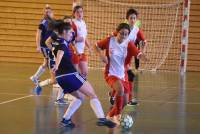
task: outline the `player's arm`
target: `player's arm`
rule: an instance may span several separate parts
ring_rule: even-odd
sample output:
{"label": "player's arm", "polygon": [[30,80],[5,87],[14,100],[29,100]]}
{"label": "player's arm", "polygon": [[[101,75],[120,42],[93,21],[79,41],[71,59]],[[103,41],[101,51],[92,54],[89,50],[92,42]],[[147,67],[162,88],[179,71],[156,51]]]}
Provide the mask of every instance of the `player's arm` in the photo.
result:
{"label": "player's arm", "polygon": [[52,49],[52,45],[53,39],[50,37],[52,36],[48,37],[48,38],[45,42],[45,43],[50,50]]}
{"label": "player's arm", "polygon": [[62,50],[58,50],[57,55],[55,61],[56,64],[55,65],[53,69],[53,71],[54,73],[57,69],[58,71],[58,68],[62,59],[63,55],[64,55],[64,51]]}
{"label": "player's arm", "polygon": [[90,53],[92,53],[92,48],[91,48],[89,40],[86,38],[85,43]]}
{"label": "player's arm", "polygon": [[37,46],[36,50],[39,52],[41,52],[40,42],[41,38],[41,31],[42,33],[41,29],[37,29],[36,36],[36,48]]}
{"label": "player's arm", "polygon": [[146,52],[147,41],[146,41],[142,30],[140,29],[137,35],[137,37],[139,41],[140,48],[143,53],[147,53]]}
{"label": "player's arm", "polygon": [[98,47],[98,44],[96,44],[95,46],[94,44],[94,49],[98,56],[100,57],[101,61],[105,63],[106,64],[108,64],[108,60],[106,56],[104,55],[104,51]]}
{"label": "player's arm", "polygon": [[102,61],[106,64],[108,64],[108,60],[106,56],[105,55],[104,49],[105,51],[106,49],[106,47],[109,43],[109,37],[105,39],[98,42],[94,45],[94,49],[98,56],[100,57],[101,61]]}
{"label": "player's arm", "polygon": [[134,43],[131,41],[129,44],[129,49],[127,50],[129,50],[131,55],[137,57],[137,59],[140,59],[144,61],[147,61],[147,57],[146,56],[143,52],[138,50]]}

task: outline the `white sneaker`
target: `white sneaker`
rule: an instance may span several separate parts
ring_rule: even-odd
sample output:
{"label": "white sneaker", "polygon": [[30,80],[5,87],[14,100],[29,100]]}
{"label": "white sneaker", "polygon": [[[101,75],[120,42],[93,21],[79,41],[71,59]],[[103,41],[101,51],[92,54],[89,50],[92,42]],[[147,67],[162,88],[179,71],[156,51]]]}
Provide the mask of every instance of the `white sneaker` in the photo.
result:
{"label": "white sneaker", "polygon": [[31,76],[30,79],[35,85],[38,85],[39,84],[39,80],[33,76]]}

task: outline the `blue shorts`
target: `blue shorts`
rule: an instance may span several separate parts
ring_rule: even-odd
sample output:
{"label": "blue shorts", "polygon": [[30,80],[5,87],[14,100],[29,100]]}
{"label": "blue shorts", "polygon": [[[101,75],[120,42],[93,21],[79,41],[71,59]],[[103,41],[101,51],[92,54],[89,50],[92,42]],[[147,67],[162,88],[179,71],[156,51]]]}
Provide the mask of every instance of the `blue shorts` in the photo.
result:
{"label": "blue shorts", "polygon": [[71,93],[75,91],[76,91],[81,88],[81,87],[84,83],[86,80],[77,72],[73,72],[75,73],[71,73],[60,75],[61,76],[56,76],[56,79],[58,83],[64,91],[65,95],[67,93]]}
{"label": "blue shorts", "polygon": [[50,50],[50,49],[45,47],[41,47],[41,51],[45,59],[46,57],[48,59],[49,58]]}
{"label": "blue shorts", "polygon": [[55,60],[53,59],[49,59],[48,62],[48,68],[51,69],[55,66]]}
{"label": "blue shorts", "polygon": [[45,47],[41,47],[41,51],[45,59],[46,58],[48,61],[48,68],[51,69],[54,67],[55,63],[54,57],[50,49]]}

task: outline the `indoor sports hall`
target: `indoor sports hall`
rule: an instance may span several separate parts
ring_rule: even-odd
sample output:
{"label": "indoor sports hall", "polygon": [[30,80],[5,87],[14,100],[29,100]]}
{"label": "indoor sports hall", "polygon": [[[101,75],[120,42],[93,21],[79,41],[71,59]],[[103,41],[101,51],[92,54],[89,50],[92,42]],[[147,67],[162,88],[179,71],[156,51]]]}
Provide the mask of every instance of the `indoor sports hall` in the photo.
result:
{"label": "indoor sports hall", "polygon": [[[14,133],[23,134],[200,134],[200,44],[200,0],[0,0],[0,134],[10,134]],[[89,70],[87,79],[91,84],[94,89],[103,108],[105,115],[112,109],[109,98],[109,93],[111,89],[104,78],[105,65],[94,49],[98,41],[110,36],[115,38],[113,34],[118,24],[123,23],[129,24],[126,15],[128,9],[132,8],[138,11],[137,21],[136,21],[138,29],[142,29],[146,42],[145,49],[146,61],[139,60],[138,68],[134,67],[136,63],[134,57],[131,63],[131,69],[134,74],[133,87],[134,98],[138,101],[136,105],[125,105],[122,111],[121,115],[127,115],[131,117],[132,123],[129,129],[122,127],[122,123],[130,122],[122,118],[119,120],[120,124],[113,128],[109,128],[105,126],[96,126],[97,119],[90,105],[90,101],[87,97],[71,118],[76,127],[72,128],[61,125],[62,118],[74,98],[67,94],[63,97],[67,104],[56,104],[58,89],[49,84],[42,88],[40,95],[37,90],[38,84],[50,78],[50,69],[46,69],[38,80],[36,85],[30,78],[37,70],[39,66],[43,63],[44,57],[40,52],[37,52],[36,33],[43,16],[44,8],[48,6],[53,12],[55,19],[61,19],[65,16],[74,16],[74,7],[80,4],[83,8],[83,18],[86,24],[87,30],[87,38],[91,47],[91,51],[86,47],[85,52],[87,56]],[[141,49],[142,45],[139,42],[138,49]]]}

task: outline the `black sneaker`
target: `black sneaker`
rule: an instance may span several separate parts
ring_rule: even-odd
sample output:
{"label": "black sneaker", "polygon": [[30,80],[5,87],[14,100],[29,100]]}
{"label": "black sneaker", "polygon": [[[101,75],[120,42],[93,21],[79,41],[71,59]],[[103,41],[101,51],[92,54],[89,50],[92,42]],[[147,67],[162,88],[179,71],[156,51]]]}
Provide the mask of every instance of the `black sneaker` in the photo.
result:
{"label": "black sneaker", "polygon": [[65,127],[74,128],[75,126],[75,124],[70,120],[72,119],[67,120],[63,118],[60,124]]}
{"label": "black sneaker", "polygon": [[134,99],[132,100],[127,104],[130,106],[138,105],[138,101]]}
{"label": "black sneaker", "polygon": [[110,128],[114,128],[116,125],[117,124],[105,118],[99,118],[96,124],[99,126],[106,126]]}

